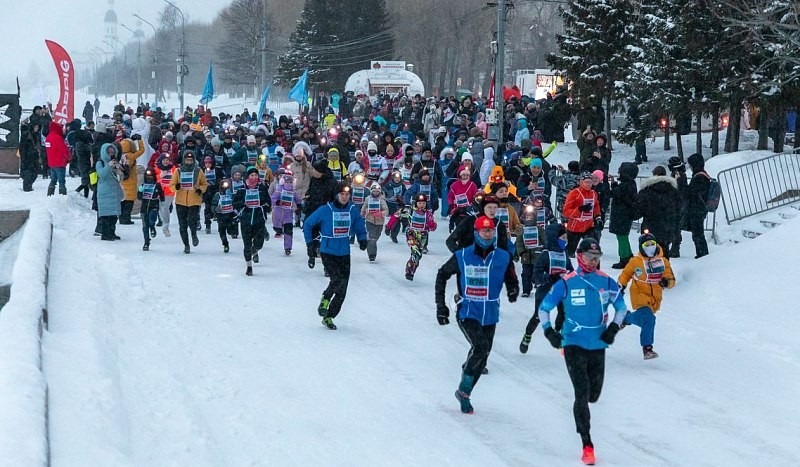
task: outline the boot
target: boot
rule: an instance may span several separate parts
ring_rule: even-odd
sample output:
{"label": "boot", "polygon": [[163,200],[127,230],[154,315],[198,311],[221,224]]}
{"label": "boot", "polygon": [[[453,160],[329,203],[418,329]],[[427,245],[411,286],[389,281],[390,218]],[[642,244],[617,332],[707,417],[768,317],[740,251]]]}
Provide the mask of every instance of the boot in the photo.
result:
{"label": "boot", "polygon": [[47,196],[53,196],[55,191],[55,185],[49,185],[47,191]]}
{"label": "boot", "polygon": [[190,248],[188,244],[185,244],[184,250],[184,254],[190,254]]}
{"label": "boot", "polygon": [[143,251],[149,251],[149,243],[145,243],[142,248]]}
{"label": "boot", "polygon": [[89,186],[84,186],[83,194],[85,198],[88,198],[89,194],[90,188]]}
{"label": "boot", "polygon": [[329,317],[326,317],[322,319],[322,323],[327,329],[332,330],[336,330],[337,326],[333,323],[333,318]]}
{"label": "boot", "polygon": [[196,247],[199,243],[199,239],[198,239],[196,231],[193,228],[191,232],[192,241],[192,245]]}
{"label": "boot", "polygon": [[67,195],[67,191],[66,186],[61,187],[60,185],[59,188],[59,195]]}
{"label": "boot", "polygon": [[470,401],[470,397],[474,384],[474,377],[462,373],[462,378],[458,388],[455,393],[455,398],[459,401],[461,412],[467,414],[472,414],[474,411]]}
{"label": "boot", "polygon": [[614,263],[611,267],[614,269],[624,269],[628,262],[630,261],[631,257],[627,257],[625,258],[621,258],[619,262],[618,263]]}
{"label": "boot", "polygon": [[645,346],[642,348],[643,352],[643,358],[646,360],[657,358],[658,358],[659,355],[653,349],[652,345],[648,345],[650,346]]}
{"label": "boot", "polygon": [[323,317],[326,316],[330,305],[330,299],[325,298],[323,294],[320,303],[318,307],[318,314]]}
{"label": "boot", "polygon": [[528,350],[532,337],[530,334],[525,334],[520,344],[519,349],[521,353],[526,354]]}
{"label": "boot", "polygon": [[81,184],[81,185],[78,186],[74,191],[79,193],[83,190],[85,186]]}
{"label": "boot", "polygon": [[245,274],[247,275],[245,276],[251,276],[253,275],[253,271],[252,266],[247,266]]}
{"label": "boot", "polygon": [[229,244],[228,245],[227,243],[223,245],[223,249],[224,253],[228,253],[230,251]]}

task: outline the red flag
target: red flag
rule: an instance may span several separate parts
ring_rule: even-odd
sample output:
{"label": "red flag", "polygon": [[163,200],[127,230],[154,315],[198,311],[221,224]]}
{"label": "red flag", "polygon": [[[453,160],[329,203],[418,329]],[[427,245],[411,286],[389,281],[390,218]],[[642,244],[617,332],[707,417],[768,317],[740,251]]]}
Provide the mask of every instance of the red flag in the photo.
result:
{"label": "red flag", "polygon": [[60,96],[54,111],[54,121],[62,125],[64,125],[73,119],[74,115],[74,84],[75,78],[73,64],[69,55],[61,45],[49,40],[45,40],[48,49],[53,59],[59,77],[60,91]]}
{"label": "red flag", "polygon": [[488,97],[487,108],[494,108],[495,104],[494,102],[495,100],[495,71],[493,71],[491,80],[489,93]]}

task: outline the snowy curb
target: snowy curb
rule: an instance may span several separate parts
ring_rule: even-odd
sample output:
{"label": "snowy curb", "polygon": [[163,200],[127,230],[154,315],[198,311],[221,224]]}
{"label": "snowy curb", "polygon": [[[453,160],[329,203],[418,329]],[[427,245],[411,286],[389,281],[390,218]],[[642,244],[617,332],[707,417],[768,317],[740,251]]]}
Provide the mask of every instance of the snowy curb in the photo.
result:
{"label": "snowy curb", "polygon": [[41,334],[44,324],[42,320],[47,303],[46,280],[52,237],[52,216],[45,206],[31,209],[19,247],[18,256],[13,268],[10,300],[0,313],[0,414],[0,458],[4,465],[44,466],[49,464],[47,430],[47,387],[41,366]]}

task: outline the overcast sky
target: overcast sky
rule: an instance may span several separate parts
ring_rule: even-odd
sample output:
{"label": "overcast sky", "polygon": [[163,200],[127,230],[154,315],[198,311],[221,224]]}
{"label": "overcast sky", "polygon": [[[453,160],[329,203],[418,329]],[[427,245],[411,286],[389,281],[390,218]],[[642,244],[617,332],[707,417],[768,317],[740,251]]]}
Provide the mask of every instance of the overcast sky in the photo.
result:
{"label": "overcast sky", "polygon": [[[4,0],[2,9],[4,42],[0,70],[0,93],[16,92],[15,77],[19,76],[23,91],[33,84],[25,82],[31,61],[35,61],[42,73],[44,82],[56,82],[56,71],[43,40],[49,39],[61,44],[71,56],[77,69],[84,63],[90,63],[84,54],[95,45],[110,49],[103,44],[105,14],[110,7],[109,0],[37,0],[32,2],[12,0]],[[115,0],[113,6],[119,22],[135,30],[137,19],[131,15],[135,13],[157,26],[157,16],[166,4],[163,0]],[[187,21],[210,23],[216,15],[231,0],[172,0],[186,15]],[[132,33],[118,26],[118,39],[123,42],[132,41]],[[153,35],[152,28],[143,23],[142,28],[147,38]]]}

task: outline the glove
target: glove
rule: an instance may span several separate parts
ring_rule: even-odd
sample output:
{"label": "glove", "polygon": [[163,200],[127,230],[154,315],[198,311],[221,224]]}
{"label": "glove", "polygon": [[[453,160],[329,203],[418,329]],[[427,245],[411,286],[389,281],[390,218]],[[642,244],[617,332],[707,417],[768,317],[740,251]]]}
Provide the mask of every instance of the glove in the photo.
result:
{"label": "glove", "polygon": [[662,277],[659,281],[659,285],[663,287],[668,287],[669,285],[669,281],[666,277]]}
{"label": "glove", "polygon": [[552,346],[556,349],[561,349],[562,345],[563,336],[552,327],[547,327],[544,331],[545,336]]}
{"label": "glove", "polygon": [[593,209],[593,205],[591,204],[584,204],[579,207],[578,210],[585,213],[587,212],[591,212]]}
{"label": "glove", "polygon": [[195,193],[202,196],[203,192],[200,188],[196,188],[198,189],[195,189]]}
{"label": "glove", "polygon": [[309,258],[315,258],[316,256],[316,250],[313,242],[311,242],[307,244],[307,254]]}
{"label": "glove", "polygon": [[626,285],[622,285],[618,284],[619,288],[619,293],[624,296],[626,289]]}
{"label": "glove", "polygon": [[384,231],[386,236],[390,236],[390,231],[387,226]]}
{"label": "glove", "polygon": [[138,141],[136,140],[141,140],[141,135],[137,134],[135,134],[131,136],[131,140]]}
{"label": "glove", "polygon": [[599,231],[603,230],[604,226],[604,222],[602,218],[598,216],[594,221],[595,229]]}
{"label": "glove", "polygon": [[512,287],[508,289],[508,299],[510,303],[515,303],[519,295],[519,287]]}
{"label": "glove", "polygon": [[612,322],[601,335],[600,338],[602,341],[609,345],[613,344],[615,339],[616,334],[620,331],[620,327],[616,322]]}
{"label": "glove", "polygon": [[366,250],[368,242],[366,241],[368,240],[358,240],[359,248],[362,251]]}
{"label": "glove", "polygon": [[440,325],[445,325],[449,324],[449,317],[450,311],[447,306],[443,304],[439,304],[437,307],[437,320]]}

